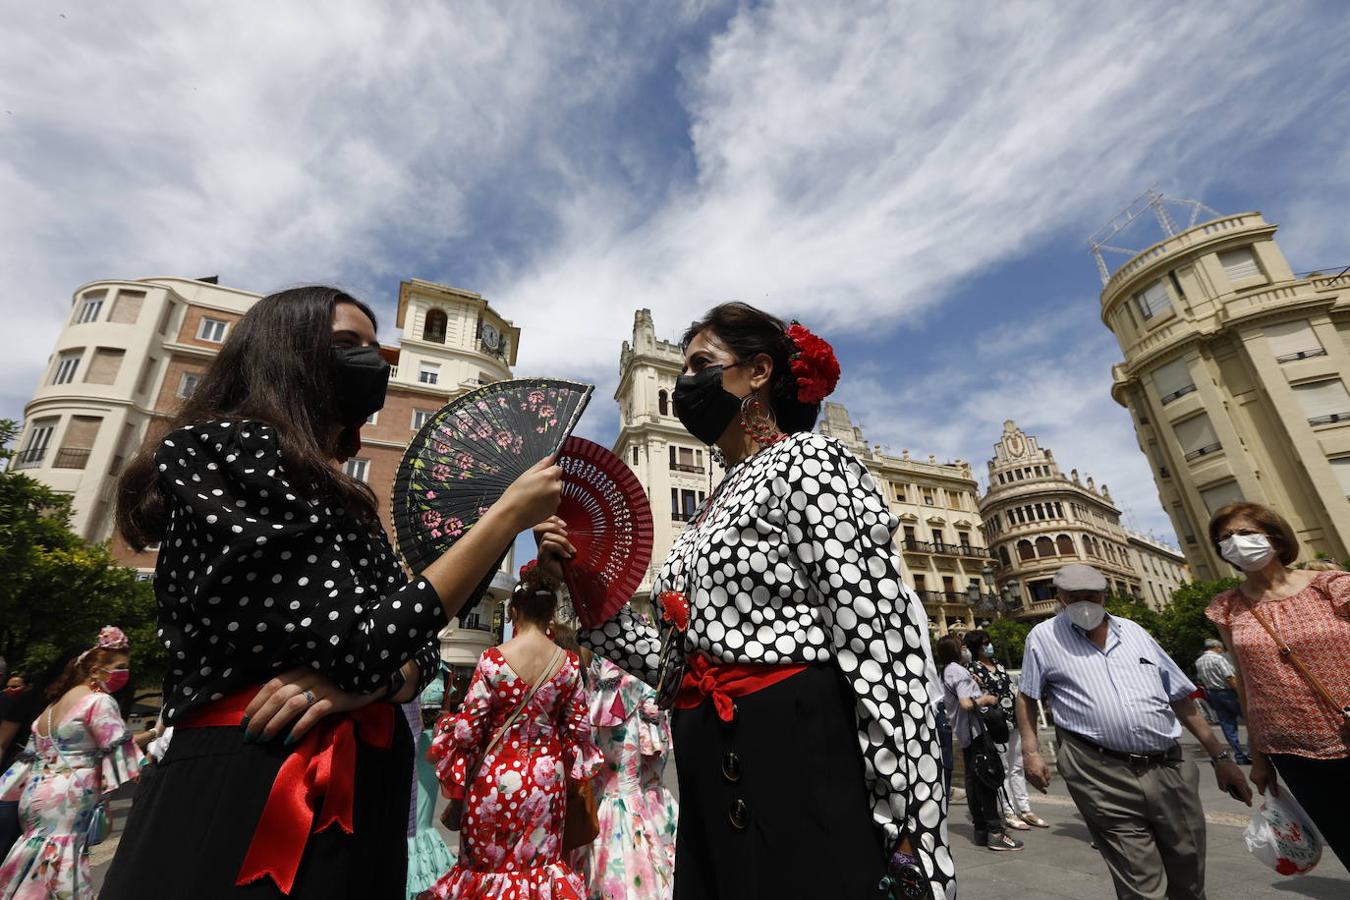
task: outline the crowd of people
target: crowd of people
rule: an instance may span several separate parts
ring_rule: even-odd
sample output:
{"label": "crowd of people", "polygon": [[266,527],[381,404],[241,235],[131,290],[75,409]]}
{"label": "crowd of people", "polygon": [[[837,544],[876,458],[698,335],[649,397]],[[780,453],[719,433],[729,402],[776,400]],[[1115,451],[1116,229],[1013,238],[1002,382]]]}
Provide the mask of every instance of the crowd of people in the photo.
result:
{"label": "crowd of people", "polygon": [[[108,832],[106,795],[139,775],[140,783],[100,896],[185,898],[246,897],[566,898],[955,897],[956,869],[948,838],[954,742],[962,756],[966,805],[978,847],[1015,852],[1049,824],[1032,810],[1027,784],[1044,791],[1052,780],[1039,728],[1043,704],[1053,717],[1056,766],[1122,898],[1203,897],[1206,835],[1197,768],[1178,742],[1185,728],[1209,756],[1217,785],[1247,804],[1253,793],[1291,791],[1342,861],[1350,850],[1337,802],[1350,786],[1350,573],[1296,570],[1297,538],[1275,511],[1244,502],[1217,511],[1208,537],[1244,578],[1208,607],[1217,635],[1196,666],[1198,687],[1139,624],[1106,612],[1107,579],[1090,565],[1066,565],[1054,578],[1061,611],[1030,631],[1017,683],[981,629],[931,642],[923,606],[907,585],[893,541],[898,522],[867,470],[842,444],[814,430],[821,403],[840,377],[830,345],[803,327],[738,302],[717,307],[684,334],[685,370],[675,383],[674,409],[685,428],[717,453],[727,473],[656,572],[650,618],[627,606],[597,629],[570,630],[561,577],[575,550],[558,510],[562,471],[547,459],[519,478],[438,561],[407,578],[380,527],[375,496],[338,465],[359,448],[361,424],[382,405],[390,369],[377,350],[375,314],[335,288],[299,288],[263,298],[243,318],[173,423],[121,475],[117,525],[130,547],[159,544],[155,588],[168,670],[157,727],[133,737],[112,697],[129,678],[129,641],[109,626],[39,694],[18,674],[7,684],[0,736],[7,766],[0,780],[0,900],[94,896],[87,851]],[[436,639],[520,533],[532,529],[539,548],[509,599],[511,638],[483,653],[462,696],[446,679]],[[1216,738],[1193,700],[1204,692],[1229,745]],[[460,836],[454,853],[435,826],[438,796],[448,802],[441,822]],[[662,777],[673,753],[679,805]],[[1238,715],[1247,721],[1249,751],[1239,743]]]}

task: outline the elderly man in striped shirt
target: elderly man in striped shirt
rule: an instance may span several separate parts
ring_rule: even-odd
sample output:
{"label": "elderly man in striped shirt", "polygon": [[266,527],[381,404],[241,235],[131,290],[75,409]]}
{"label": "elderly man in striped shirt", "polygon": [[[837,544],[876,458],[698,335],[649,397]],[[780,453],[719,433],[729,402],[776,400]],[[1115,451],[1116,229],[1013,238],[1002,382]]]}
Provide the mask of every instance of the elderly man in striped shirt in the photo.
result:
{"label": "elderly man in striped shirt", "polygon": [[1089,566],[1072,563],[1055,574],[1055,586],[1062,607],[1058,615],[1034,627],[1026,641],[1017,711],[1026,779],[1044,793],[1050,782],[1049,769],[1041,756],[1036,728],[1038,700],[1050,702],[1057,735],[1057,766],[1111,873],[1118,897],[1139,900],[1204,900],[1205,827],[1195,762],[1186,759],[1178,742],[1183,724],[1198,739],[1211,759],[1219,786],[1250,806],[1251,792],[1246,777],[1214,735],[1190,696],[1196,687],[1140,625],[1105,613],[1107,582],[1101,572]]}

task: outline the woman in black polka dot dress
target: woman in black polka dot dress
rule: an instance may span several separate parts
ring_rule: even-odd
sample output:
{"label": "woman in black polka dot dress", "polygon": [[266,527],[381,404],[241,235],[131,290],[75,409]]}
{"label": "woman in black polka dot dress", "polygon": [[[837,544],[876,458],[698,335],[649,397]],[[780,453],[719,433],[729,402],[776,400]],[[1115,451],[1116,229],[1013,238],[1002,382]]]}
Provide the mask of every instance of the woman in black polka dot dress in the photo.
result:
{"label": "woman in black polka dot dress", "polygon": [[[841,443],[810,430],[839,371],[827,346],[797,324],[786,331],[780,321],[744,304],[725,304],[691,327],[684,337],[686,368],[675,387],[675,410],[692,435],[719,448],[729,465],[723,482],[675,543],[652,588],[663,618],[659,628],[627,607],[599,629],[581,633],[582,641],[675,700],[674,732],[681,810],[677,840],[676,897],[682,900],[741,900],[745,898],[867,898],[883,896],[887,869],[930,884],[934,897],[954,897],[954,873],[943,813],[941,756],[928,692],[932,665],[917,601],[902,583],[892,536],[898,524],[865,468]],[[536,528],[543,564],[554,569],[573,552],[559,519]],[[892,857],[899,845],[913,854]]]}
{"label": "woman in black polka dot dress", "polygon": [[334,288],[293,289],[263,298],[242,318],[168,432],[148,444],[120,481],[118,525],[131,547],[160,543],[155,577],[159,630],[170,664],[164,687],[164,719],[176,732],[155,778],[139,793],[101,895],[106,898],[333,897],[393,897],[404,895],[412,752],[412,737],[395,704],[415,696],[438,670],[437,633],[460,608],[516,535],[556,509],[562,480],[556,466],[542,464],[520,478],[459,543],[409,582],[378,523],[376,499],[367,486],[343,474],[337,463],[359,447],[359,426],[383,404],[390,368],[380,356],[374,317],[368,307]]}

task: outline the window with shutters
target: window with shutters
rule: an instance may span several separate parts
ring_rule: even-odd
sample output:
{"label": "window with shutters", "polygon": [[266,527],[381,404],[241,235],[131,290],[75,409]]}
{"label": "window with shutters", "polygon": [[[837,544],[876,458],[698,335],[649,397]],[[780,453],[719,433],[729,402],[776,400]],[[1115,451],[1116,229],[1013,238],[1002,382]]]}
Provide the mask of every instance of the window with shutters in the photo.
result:
{"label": "window with shutters", "polygon": [[215,343],[223,343],[228,329],[228,321],[204,317],[200,321],[197,334],[197,338],[204,341]]}
{"label": "window with shutters", "polygon": [[1212,517],[1218,510],[1227,505],[1244,500],[1242,492],[1236,480],[1230,480],[1208,488],[1202,489],[1200,495],[1208,513]]}
{"label": "window with shutters", "polygon": [[146,296],[145,292],[124,290],[119,290],[108,319],[110,323],[133,324],[137,321]]}
{"label": "window with shutters", "polygon": [[83,348],[66,351],[60,354],[50,383],[54,385],[66,384],[73,381],[81,358],[83,354]]}
{"label": "window with shutters", "polygon": [[1196,387],[1191,376],[1188,362],[1184,359],[1178,359],[1159,367],[1153,373],[1154,384],[1163,406],[1185,395],[1195,391]]}
{"label": "window with shutters", "polygon": [[73,416],[68,424],[61,444],[53,461],[53,468],[80,469],[85,468],[102,421],[101,417]]}
{"label": "window with shutters", "polygon": [[121,349],[100,347],[96,349],[86,370],[84,381],[88,383],[110,385],[115,383],[120,367],[125,356],[125,350]]}
{"label": "window with shutters", "polygon": [[1173,424],[1173,428],[1178,441],[1181,445],[1186,461],[1192,461],[1213,454],[1221,450],[1221,446],[1207,414],[1201,414]]}
{"label": "window with shutters", "polygon": [[1048,557],[1056,555],[1056,550],[1054,542],[1047,536],[1042,536],[1037,538],[1035,546],[1038,557]]}
{"label": "window with shutters", "polygon": [[1077,556],[1075,546],[1070,536],[1066,534],[1060,534],[1056,540],[1056,544],[1059,555],[1068,556]]}
{"label": "window with shutters", "polygon": [[428,384],[437,384],[439,379],[440,365],[436,363],[424,362],[419,363],[419,374],[418,379],[419,383]]}
{"label": "window with shutters", "polygon": [[1333,471],[1337,478],[1343,495],[1350,497],[1350,456],[1346,456],[1329,460]]}
{"label": "window with shutters", "polygon": [[1143,319],[1148,320],[1170,309],[1171,303],[1163,282],[1160,280],[1155,282],[1134,296],[1136,307]]}
{"label": "window with shutters", "polygon": [[29,431],[27,440],[23,448],[14,456],[14,469],[32,468],[40,466],[46,456],[58,419],[46,419],[35,421]]}
{"label": "window with shutters", "polygon": [[343,465],[343,471],[349,476],[362,482],[368,482],[369,460],[360,458],[350,458]]}
{"label": "window with shutters", "polygon": [[1338,378],[1293,385],[1294,393],[1298,398],[1309,423],[1315,425],[1337,422],[1350,421],[1350,396],[1343,382]]}
{"label": "window with shutters", "polygon": [[1035,558],[1035,550],[1030,540],[1024,539],[1017,542],[1016,549],[1020,560],[1031,560]]}
{"label": "window with shutters", "polygon": [[1153,463],[1160,478],[1170,478],[1170,472],[1165,463],[1160,446],[1157,442],[1149,442],[1147,451],[1148,457]]}
{"label": "window with shutters", "polygon": [[178,397],[186,399],[191,397],[196,389],[200,379],[200,374],[193,372],[183,372],[176,392]]}
{"label": "window with shutters", "polygon": [[1218,254],[1219,261],[1230,281],[1236,283],[1264,277],[1253,252],[1250,248],[1241,248],[1234,250],[1222,252]]}
{"label": "window with shutters", "polygon": [[87,293],[81,300],[76,313],[75,324],[82,324],[96,321],[101,311],[106,295],[105,290]]}
{"label": "window with shutters", "polygon": [[1309,322],[1304,320],[1269,325],[1264,328],[1263,333],[1269,347],[1278,362],[1282,363],[1326,355],[1326,351],[1322,346]]}
{"label": "window with shutters", "polygon": [[413,430],[420,430],[433,415],[433,411],[425,410],[413,410],[412,421],[411,426]]}

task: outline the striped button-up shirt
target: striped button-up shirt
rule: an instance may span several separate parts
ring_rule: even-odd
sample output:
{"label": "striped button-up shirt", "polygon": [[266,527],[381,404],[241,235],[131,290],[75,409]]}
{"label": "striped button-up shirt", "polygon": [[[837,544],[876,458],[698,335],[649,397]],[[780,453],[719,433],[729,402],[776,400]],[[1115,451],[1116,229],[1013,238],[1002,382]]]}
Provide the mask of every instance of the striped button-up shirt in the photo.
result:
{"label": "striped button-up shirt", "polygon": [[1119,752],[1154,753],[1169,749],[1181,735],[1181,726],[1170,704],[1188,697],[1196,687],[1150,635],[1134,621],[1107,615],[1108,630],[1105,648],[1100,648],[1063,613],[1035,626],[1026,639],[1020,692],[1032,699],[1049,701],[1056,725]]}
{"label": "striped button-up shirt", "polygon": [[1197,679],[1202,687],[1208,690],[1226,690],[1231,689],[1227,679],[1236,675],[1235,670],[1232,664],[1224,654],[1207,651],[1196,660],[1196,669]]}

